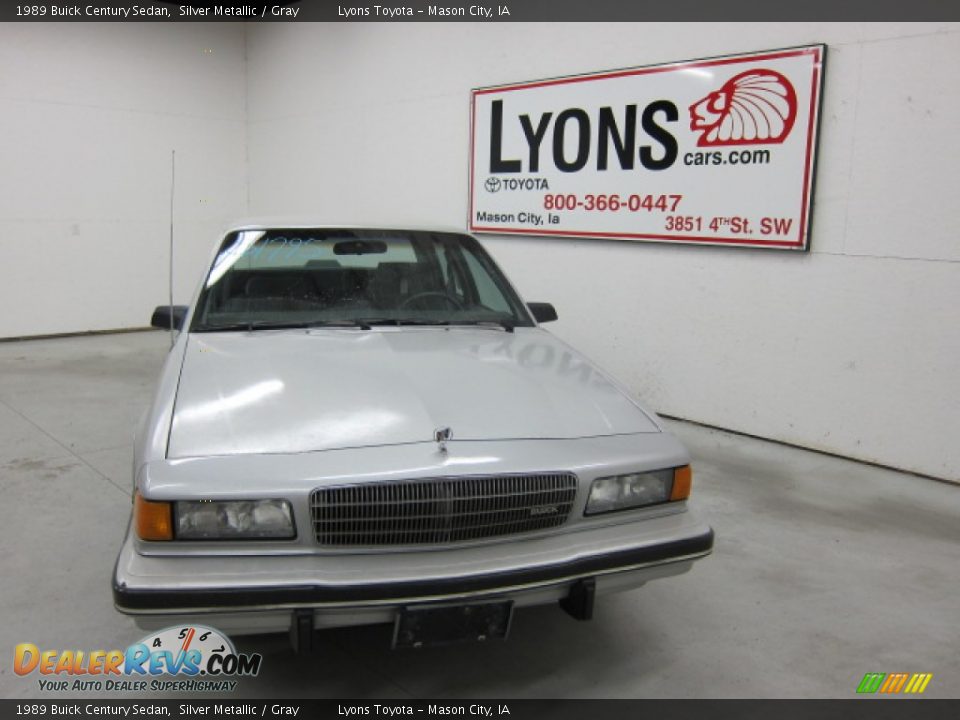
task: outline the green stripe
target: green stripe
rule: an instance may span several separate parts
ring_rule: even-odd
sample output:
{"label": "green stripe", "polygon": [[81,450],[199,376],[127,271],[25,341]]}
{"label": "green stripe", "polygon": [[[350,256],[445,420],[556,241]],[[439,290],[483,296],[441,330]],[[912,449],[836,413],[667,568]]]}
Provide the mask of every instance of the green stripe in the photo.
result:
{"label": "green stripe", "polygon": [[856,691],[858,693],[875,693],[879,690],[886,675],[885,673],[866,673]]}

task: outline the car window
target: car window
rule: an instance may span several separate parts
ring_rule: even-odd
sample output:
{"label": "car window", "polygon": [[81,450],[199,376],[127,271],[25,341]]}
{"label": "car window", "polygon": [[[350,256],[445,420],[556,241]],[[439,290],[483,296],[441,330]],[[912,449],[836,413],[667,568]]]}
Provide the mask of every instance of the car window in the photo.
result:
{"label": "car window", "polygon": [[498,289],[496,281],[473,253],[467,251],[463,256],[475,284],[479,301],[484,307],[493,311],[509,312],[509,307],[503,293]]}
{"label": "car window", "polygon": [[382,323],[448,324],[493,322],[515,326],[531,325],[525,308],[493,261],[473,237],[451,233],[366,230],[306,229],[284,230],[237,231],[226,238],[211,267],[200,296],[192,327],[195,331],[233,329],[267,324]]}
{"label": "car window", "polygon": [[467,300],[467,285],[464,279],[463,270],[457,263],[457,256],[460,248],[450,245],[444,245],[439,248],[438,259],[444,282],[444,291],[464,304]]}
{"label": "car window", "polygon": [[281,234],[269,234],[257,242],[245,252],[239,261],[237,267],[249,269],[259,268],[344,267],[375,267],[381,262],[414,262],[416,258],[411,243],[400,240],[389,243],[383,254],[369,254],[335,255],[333,248],[335,242],[309,234]]}

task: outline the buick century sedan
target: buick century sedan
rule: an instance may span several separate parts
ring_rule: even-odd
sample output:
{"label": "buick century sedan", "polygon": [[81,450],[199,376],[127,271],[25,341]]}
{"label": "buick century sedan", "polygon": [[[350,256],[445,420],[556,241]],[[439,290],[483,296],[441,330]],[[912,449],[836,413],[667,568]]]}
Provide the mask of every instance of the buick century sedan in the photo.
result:
{"label": "buick century sedan", "polygon": [[504,638],[516,608],[553,602],[579,621],[591,618],[596,594],[635,588],[650,580],[683,573],[712,550],[713,533],[688,507],[692,478],[689,454],[615,379],[541,326],[558,316],[548,303],[524,303],[477,239],[455,231],[247,225],[229,231],[215,252],[192,305],[158,307],[151,324],[176,333],[152,402],[135,435],[132,520],[115,565],[114,605],[146,630],[199,621],[231,634],[288,632],[296,649],[309,649],[319,628],[363,624],[390,623],[394,647],[411,647],[458,640]]}

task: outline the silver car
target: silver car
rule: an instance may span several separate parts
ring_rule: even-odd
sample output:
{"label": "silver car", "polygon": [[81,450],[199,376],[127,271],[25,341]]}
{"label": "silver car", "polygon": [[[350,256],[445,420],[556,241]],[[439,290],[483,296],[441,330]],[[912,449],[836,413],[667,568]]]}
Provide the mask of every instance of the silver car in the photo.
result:
{"label": "silver car", "polygon": [[524,303],[476,239],[449,231],[250,225],[227,232],[191,305],[157,308],[152,323],[179,331],[136,437],[132,520],[117,561],[113,585],[115,605],[146,630],[199,621],[231,633],[289,632],[296,648],[309,649],[318,628],[390,622],[395,646],[505,637],[515,608],[554,602],[580,621],[592,617],[595,594],[638,587],[649,580],[683,573],[712,550],[713,532],[687,509],[692,477],[688,452],[609,375],[539,325],[558,317],[549,303]]}

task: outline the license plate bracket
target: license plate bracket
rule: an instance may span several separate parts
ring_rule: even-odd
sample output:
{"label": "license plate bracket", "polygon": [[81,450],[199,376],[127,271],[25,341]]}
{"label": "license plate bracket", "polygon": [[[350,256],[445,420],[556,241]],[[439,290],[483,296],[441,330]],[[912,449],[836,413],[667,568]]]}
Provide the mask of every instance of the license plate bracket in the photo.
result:
{"label": "license plate bracket", "polygon": [[397,612],[394,629],[393,648],[411,647],[416,648],[433,645],[440,645],[470,641],[484,641],[492,639],[506,639],[512,622],[513,600],[465,604],[443,604],[403,607]]}

